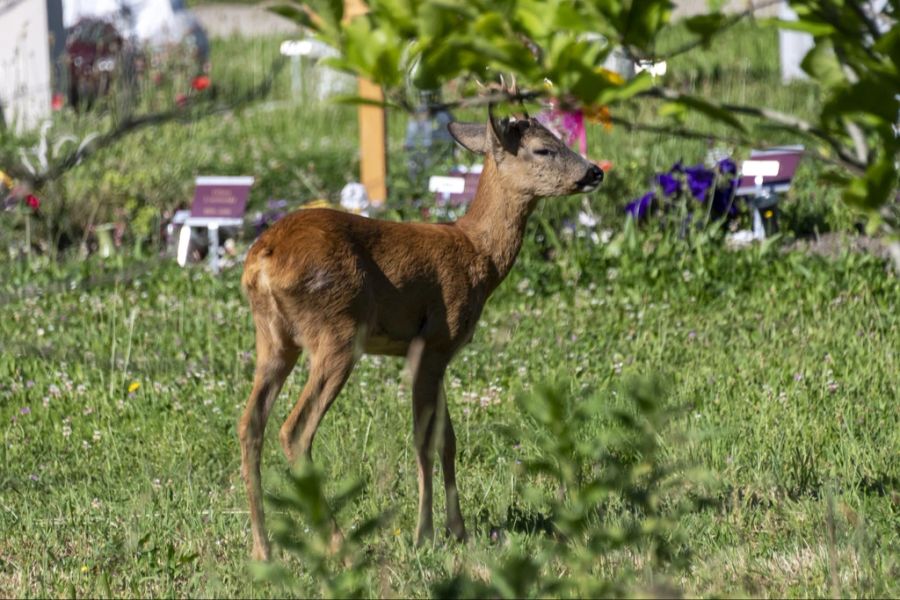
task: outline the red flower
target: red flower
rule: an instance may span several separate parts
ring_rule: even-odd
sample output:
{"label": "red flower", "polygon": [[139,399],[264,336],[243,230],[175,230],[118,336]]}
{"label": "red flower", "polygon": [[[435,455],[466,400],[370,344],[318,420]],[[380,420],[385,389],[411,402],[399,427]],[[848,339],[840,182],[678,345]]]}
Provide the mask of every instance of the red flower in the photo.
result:
{"label": "red flower", "polygon": [[210,78],[205,75],[201,75],[194,78],[192,82],[192,88],[197,91],[202,91],[206,89],[210,86]]}
{"label": "red flower", "polygon": [[62,109],[64,102],[64,96],[60,93],[54,93],[51,100],[51,106],[52,110],[57,111]]}
{"label": "red flower", "polygon": [[40,206],[40,201],[37,197],[32,194],[28,194],[25,199],[25,204],[29,207],[34,211],[38,210]]}

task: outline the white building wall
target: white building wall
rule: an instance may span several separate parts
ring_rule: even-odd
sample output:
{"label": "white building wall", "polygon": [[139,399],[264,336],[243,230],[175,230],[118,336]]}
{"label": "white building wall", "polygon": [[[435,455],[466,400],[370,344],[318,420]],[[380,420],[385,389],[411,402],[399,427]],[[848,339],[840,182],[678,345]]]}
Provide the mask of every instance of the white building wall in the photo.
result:
{"label": "white building wall", "polygon": [[0,0],[0,102],[6,124],[18,132],[34,128],[43,119],[50,115],[51,103],[50,51],[48,34],[46,0]]}

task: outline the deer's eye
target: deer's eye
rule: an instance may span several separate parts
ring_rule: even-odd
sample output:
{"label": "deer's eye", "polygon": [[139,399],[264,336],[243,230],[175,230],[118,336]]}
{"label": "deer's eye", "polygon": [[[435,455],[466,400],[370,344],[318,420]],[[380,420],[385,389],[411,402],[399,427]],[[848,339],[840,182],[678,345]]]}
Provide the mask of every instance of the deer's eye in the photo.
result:
{"label": "deer's eye", "polygon": [[538,148],[533,151],[535,155],[546,156],[550,156],[555,154],[555,152],[554,151],[547,148]]}

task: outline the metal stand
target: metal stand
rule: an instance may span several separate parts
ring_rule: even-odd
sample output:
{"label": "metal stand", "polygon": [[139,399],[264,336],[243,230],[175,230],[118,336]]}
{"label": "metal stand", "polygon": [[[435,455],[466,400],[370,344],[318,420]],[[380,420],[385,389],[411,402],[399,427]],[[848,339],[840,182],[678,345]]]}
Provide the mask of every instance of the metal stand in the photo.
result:
{"label": "metal stand", "polygon": [[217,274],[219,271],[219,225],[216,223],[210,223],[208,226],[209,248],[209,265],[212,273]]}
{"label": "metal stand", "polygon": [[210,270],[214,273],[218,273],[220,269],[219,258],[220,243],[219,232],[219,227],[238,227],[243,225],[243,219],[229,218],[188,217],[184,222],[180,232],[176,258],[179,266],[185,266],[187,262],[192,227],[206,227],[208,231],[208,262]]}

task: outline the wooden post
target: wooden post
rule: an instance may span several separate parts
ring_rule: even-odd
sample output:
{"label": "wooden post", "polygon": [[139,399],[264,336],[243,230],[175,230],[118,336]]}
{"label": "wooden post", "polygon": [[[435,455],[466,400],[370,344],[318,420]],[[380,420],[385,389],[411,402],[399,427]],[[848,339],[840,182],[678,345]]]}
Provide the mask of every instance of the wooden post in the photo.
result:
{"label": "wooden post", "polygon": [[[360,142],[360,182],[365,186],[369,200],[374,206],[381,206],[385,202],[387,194],[386,177],[387,173],[386,154],[386,117],[384,109],[377,106],[361,104],[358,109],[358,118]],[[363,98],[382,102],[384,98],[382,89],[373,82],[359,78],[358,83],[358,94]],[[345,0],[344,19],[348,20],[366,12],[367,8],[361,0]]]}

